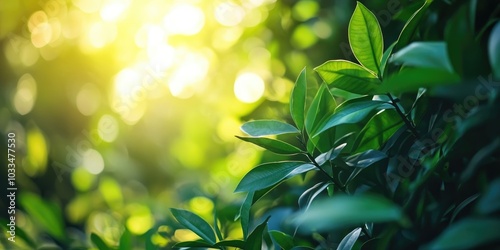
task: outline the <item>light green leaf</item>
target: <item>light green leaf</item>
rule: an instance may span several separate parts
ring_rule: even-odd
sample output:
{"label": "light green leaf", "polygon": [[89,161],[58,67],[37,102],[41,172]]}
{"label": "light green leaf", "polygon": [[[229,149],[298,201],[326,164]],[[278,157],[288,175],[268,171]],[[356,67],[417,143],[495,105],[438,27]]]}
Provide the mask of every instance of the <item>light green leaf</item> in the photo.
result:
{"label": "light green leaf", "polygon": [[406,66],[441,69],[445,70],[452,73],[453,71],[453,66],[452,66],[448,56],[448,53],[445,42],[414,42],[403,48],[396,53],[394,53],[390,60],[391,63],[395,63],[402,64]]}
{"label": "light green leaf", "polygon": [[314,169],[313,165],[304,162],[290,161],[285,161],[281,162],[275,162],[262,164],[256,167],[246,174],[240,182],[236,188],[235,192],[249,191],[249,192],[263,189],[279,182],[285,179],[301,173]]}
{"label": "light green leaf", "polygon": [[498,22],[494,27],[491,32],[489,39],[488,46],[488,54],[493,73],[496,79],[500,79],[500,22]]}
{"label": "light green leaf", "polygon": [[410,42],[414,35],[420,22],[428,7],[433,1],[434,0],[426,0],[424,4],[414,13],[406,23],[401,32],[398,38],[395,48],[397,50],[405,46]]}
{"label": "light green leaf", "polygon": [[274,230],[269,231],[269,232],[273,240],[284,250],[289,250],[293,248],[295,244],[294,243],[293,237],[280,231]]}
{"label": "light green leaf", "polygon": [[330,60],[317,67],[314,69],[329,86],[357,94],[365,95],[368,94],[373,94],[379,85],[380,82],[376,76],[368,71],[360,65],[344,60]]}
{"label": "light green leaf", "polygon": [[381,61],[381,73],[382,77],[384,77],[386,72],[385,72],[387,67],[386,67],[388,63],[389,59],[392,54],[392,52],[397,43],[397,41],[393,43],[386,49],[386,50],[383,55]]}
{"label": "light green leaf", "polygon": [[245,137],[235,136],[238,138],[244,141],[245,141],[249,142],[266,149],[272,152],[279,154],[288,155],[299,154],[303,152],[302,150],[288,143],[279,140],[262,137]]}
{"label": "light green leaf", "polygon": [[337,248],[337,250],[351,250],[359,237],[362,231],[360,227],[358,227],[345,236],[342,240]]}
{"label": "light green leaf", "polygon": [[261,224],[257,226],[249,236],[245,243],[245,250],[261,250],[262,248],[262,244],[263,236],[267,227],[267,223],[269,219],[269,217],[263,221]]}
{"label": "light green leaf", "polygon": [[380,26],[376,17],[376,16],[361,3],[357,1],[357,5],[349,23],[348,34],[349,42],[354,55],[360,63],[362,65],[376,74],[380,76],[380,64],[383,53],[383,38]]}
{"label": "light green leaf", "polygon": [[297,215],[294,222],[301,225],[301,228],[305,231],[324,231],[353,225],[357,225],[368,222],[404,222],[404,218],[402,209],[390,201],[382,197],[369,195],[353,196],[348,196],[340,195],[313,203],[309,209],[305,212]]}
{"label": "light green leaf", "polygon": [[391,109],[377,114],[370,119],[363,129],[359,134],[356,140],[354,148],[354,152],[361,152],[365,151],[369,149],[380,149],[383,144],[399,129],[403,123],[402,119],[395,110]]}
{"label": "light green leaf", "polygon": [[95,233],[91,233],[90,237],[93,244],[100,250],[111,250],[111,248],[105,243],[103,239],[96,234]]}
{"label": "light green leaf", "polygon": [[334,114],[328,117],[322,121],[316,130],[313,134],[316,135],[328,129],[338,125],[345,124],[355,124],[360,122],[364,120],[377,109],[388,109],[393,107],[386,103],[381,101],[359,101],[359,99],[354,99],[348,101],[344,104],[338,107]]}
{"label": "light green leaf", "polygon": [[257,120],[255,121],[251,121],[247,122],[241,126],[241,130],[245,133],[250,136],[256,137],[261,136],[276,135],[292,133],[299,133],[299,130],[293,126],[287,123],[279,121],[273,120]]}
{"label": "light green leaf", "polygon": [[197,215],[189,211],[185,210],[170,208],[171,212],[176,219],[179,223],[192,231],[199,236],[204,240],[210,244],[215,244],[216,240],[216,237],[212,228],[207,222]]}
{"label": "light green leaf", "polygon": [[472,249],[479,246],[497,241],[500,239],[500,219],[494,218],[467,218],[455,223],[450,226],[425,248],[429,250],[454,249]]}
{"label": "light green leaf", "polygon": [[302,130],[304,126],[305,112],[305,107],[307,88],[306,71],[305,67],[301,72],[295,83],[295,85],[292,91],[290,99],[290,110],[292,118],[299,130]]}
{"label": "light green leaf", "polygon": [[309,135],[309,141],[317,148],[322,152],[329,150],[333,146],[334,132],[336,131],[327,131],[328,133],[321,136],[312,136],[312,133],[319,123],[323,117],[331,115],[334,111],[336,106],[335,100],[328,89],[327,84],[322,84],[316,95],[313,100],[310,106],[306,116],[305,125],[306,130]]}
{"label": "light green leaf", "polygon": [[457,74],[449,72],[445,70],[429,68],[411,68],[403,70],[397,74],[393,75],[383,82],[379,89],[380,92],[400,93],[405,92],[415,92],[419,90],[419,88],[428,88],[437,86],[441,86],[455,84],[460,82],[460,78]]}
{"label": "light green leaf", "polygon": [[52,236],[60,240],[65,240],[65,230],[61,212],[57,206],[49,202],[43,200],[38,196],[34,194],[30,193],[21,193],[19,199],[22,207],[36,223],[45,230]]}

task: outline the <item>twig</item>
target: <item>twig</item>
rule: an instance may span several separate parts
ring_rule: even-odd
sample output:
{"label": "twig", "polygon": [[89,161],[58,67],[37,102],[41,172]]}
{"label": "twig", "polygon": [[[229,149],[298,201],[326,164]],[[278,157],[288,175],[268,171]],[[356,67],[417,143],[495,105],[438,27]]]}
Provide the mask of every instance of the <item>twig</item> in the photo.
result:
{"label": "twig", "polygon": [[397,112],[413,135],[418,139],[420,139],[420,137],[417,130],[416,129],[401,110],[394,99],[390,93],[387,93],[387,95],[391,101],[391,105],[394,106]]}

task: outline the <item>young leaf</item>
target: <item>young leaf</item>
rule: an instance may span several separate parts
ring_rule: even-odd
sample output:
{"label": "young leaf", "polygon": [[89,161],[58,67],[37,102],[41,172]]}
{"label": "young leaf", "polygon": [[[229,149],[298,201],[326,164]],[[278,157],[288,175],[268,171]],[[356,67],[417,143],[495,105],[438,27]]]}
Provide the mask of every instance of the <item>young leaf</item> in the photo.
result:
{"label": "young leaf", "polygon": [[348,37],[351,48],[354,55],[360,63],[362,65],[376,74],[381,75],[380,64],[383,53],[383,38],[381,28],[377,19],[376,16],[361,3],[357,2],[356,8],[350,20],[348,30]]}
{"label": "young leaf", "polygon": [[489,39],[488,46],[488,54],[493,73],[496,78],[496,79],[500,79],[500,22],[498,22],[494,27],[491,32]]}
{"label": "young leaf", "polygon": [[328,150],[333,146],[335,131],[330,130],[321,136],[311,136],[314,129],[325,115],[326,116],[333,114],[336,106],[335,100],[328,89],[327,84],[322,84],[316,95],[313,100],[310,106],[306,116],[305,125],[306,130],[309,135],[309,140],[320,152],[324,152]]}
{"label": "young leaf", "polygon": [[386,110],[372,117],[365,126],[356,139],[354,148],[354,152],[361,152],[365,151],[369,149],[380,149],[383,144],[402,126],[403,122],[400,117],[395,110]]}
{"label": "young leaf", "polygon": [[345,60],[330,60],[317,67],[314,69],[327,84],[332,87],[341,89],[352,93],[365,95],[374,93],[380,83],[377,77],[359,65]]}
{"label": "young leaf", "polygon": [[494,218],[467,218],[451,225],[424,249],[432,250],[447,249],[472,249],[488,243],[491,243],[500,240],[500,219]]}
{"label": "young leaf", "polygon": [[279,154],[288,155],[299,154],[303,152],[302,150],[288,143],[279,140],[262,137],[245,137],[235,136],[238,138],[244,141],[245,141],[249,142],[266,149],[272,152]]}
{"label": "young leaf", "polygon": [[111,250],[111,248],[105,243],[103,239],[100,238],[97,234],[93,233],[91,233],[90,237],[93,244],[100,250]]}
{"label": "young leaf", "polygon": [[267,223],[269,219],[269,216],[268,218],[264,220],[261,224],[257,226],[249,236],[245,243],[245,250],[261,250],[262,246],[263,236],[267,227]]}
{"label": "young leaf", "polygon": [[345,236],[342,240],[337,248],[337,250],[351,250],[359,237],[362,231],[360,227],[358,227]]}
{"label": "young leaf", "polygon": [[292,133],[299,133],[300,131],[296,128],[290,124],[279,121],[273,120],[257,120],[255,121],[251,121],[247,122],[241,126],[241,130],[248,135],[254,137],[285,134]]}
{"label": "young leaf", "polygon": [[289,250],[293,248],[295,244],[294,243],[293,237],[289,235],[279,231],[275,230],[270,230],[269,232],[273,240],[284,250]]}
{"label": "young leaf", "polygon": [[38,196],[34,194],[30,193],[22,193],[19,198],[22,207],[30,216],[34,221],[44,229],[52,236],[60,240],[65,240],[65,233],[64,224],[61,213],[58,207],[51,203],[43,200]]}
{"label": "young leaf", "polygon": [[393,108],[388,104],[384,102],[380,101],[368,101],[360,100],[354,99],[356,100],[350,100],[347,104],[339,106],[333,115],[329,116],[323,121],[322,121],[313,134],[316,135],[328,129],[338,125],[345,124],[353,124],[361,122],[376,110],[379,109],[384,109]]}
{"label": "young leaf", "polygon": [[396,53],[394,53],[390,61],[392,63],[396,63],[408,66],[441,69],[453,73],[453,67],[448,57],[448,53],[445,42],[414,42],[403,48]]}
{"label": "young leaf", "polygon": [[336,196],[313,203],[308,210],[298,215],[294,220],[296,224],[301,224],[302,229],[309,231],[325,231],[346,226],[357,225],[367,222],[383,222],[398,221],[403,222],[404,220],[402,209],[389,200],[378,196],[366,195],[360,196]]}
{"label": "young leaf", "polygon": [[192,231],[199,236],[208,243],[213,245],[216,241],[216,237],[212,228],[207,222],[197,215],[189,211],[178,209],[170,208],[171,212],[180,224],[184,226]]}
{"label": "young leaf", "polygon": [[398,42],[394,42],[387,48],[382,57],[381,61],[381,65],[380,67],[382,80],[385,75],[387,66],[389,59],[392,54],[392,52],[397,43]]}
{"label": "young leaf", "polygon": [[292,91],[290,99],[290,110],[292,118],[299,130],[302,130],[304,126],[305,111],[306,93],[307,88],[306,73],[306,69],[304,68],[299,75],[295,83],[295,85]]}
{"label": "young leaf", "polygon": [[419,88],[425,88],[455,84],[460,82],[460,77],[454,73],[451,73],[445,70],[432,68],[411,68],[400,71],[398,74],[395,74],[383,81],[382,85],[380,85],[379,92],[389,92],[394,93],[411,92],[415,92],[419,90]]}
{"label": "young leaf", "polygon": [[428,7],[433,1],[434,0],[426,0],[424,4],[409,18],[402,30],[398,38],[395,48],[396,51],[405,46],[410,42],[414,35],[416,31],[421,19]]}
{"label": "young leaf", "polygon": [[[256,167],[246,174],[240,182],[234,192],[250,191],[254,191],[263,189],[295,175],[303,173],[314,169],[313,165],[304,162],[286,161],[281,162],[275,162],[262,164]],[[296,169],[301,170],[296,172]]]}

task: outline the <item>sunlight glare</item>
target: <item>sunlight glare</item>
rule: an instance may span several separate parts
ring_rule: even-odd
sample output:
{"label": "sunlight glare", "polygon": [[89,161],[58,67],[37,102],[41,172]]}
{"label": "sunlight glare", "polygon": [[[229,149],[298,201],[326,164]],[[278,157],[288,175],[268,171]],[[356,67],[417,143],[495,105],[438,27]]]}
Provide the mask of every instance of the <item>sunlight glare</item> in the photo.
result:
{"label": "sunlight glare", "polygon": [[18,84],[16,92],[14,96],[13,103],[16,110],[19,114],[24,115],[28,114],[32,109],[34,105],[36,98],[37,91],[37,87],[35,79],[29,74],[25,74],[19,78]]}
{"label": "sunlight glare", "polygon": [[245,15],[245,10],[240,6],[235,4],[228,1],[224,2],[222,2],[218,4],[215,8],[214,12],[215,18],[219,23],[225,26],[235,26],[237,25],[244,19]]}
{"label": "sunlight glare", "polygon": [[265,84],[262,78],[258,75],[254,73],[247,72],[239,75],[236,80],[234,84],[234,93],[238,100],[245,103],[252,103],[257,101],[263,96],[265,89]]}
{"label": "sunlight glare", "polygon": [[170,79],[168,84],[171,94],[176,97],[183,98],[188,98],[193,95],[196,89],[196,84],[203,80],[207,73],[209,68],[209,62],[207,58],[203,55],[199,53],[187,52],[183,52],[187,54],[185,54],[182,59],[179,63]]}
{"label": "sunlight glare", "polygon": [[103,5],[100,11],[100,15],[103,20],[106,21],[110,22],[118,20],[120,18],[127,8],[130,2],[131,1],[117,0],[109,0]]}
{"label": "sunlight glare", "polygon": [[173,6],[164,18],[163,23],[165,28],[169,33],[173,34],[190,35],[194,35],[200,32],[203,27],[205,23],[205,16],[202,10],[199,8],[190,4],[181,3]]}

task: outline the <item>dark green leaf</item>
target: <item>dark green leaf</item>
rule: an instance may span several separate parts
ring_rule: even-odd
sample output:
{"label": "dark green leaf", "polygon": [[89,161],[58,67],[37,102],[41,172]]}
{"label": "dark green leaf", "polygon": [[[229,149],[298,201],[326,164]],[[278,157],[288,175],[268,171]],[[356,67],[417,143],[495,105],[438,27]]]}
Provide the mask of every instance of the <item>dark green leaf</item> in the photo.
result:
{"label": "dark green leaf", "polygon": [[316,157],[315,161],[321,166],[322,165],[328,161],[332,161],[336,159],[342,152],[345,148],[347,144],[348,143],[342,143],[336,147],[324,153],[323,153]]}
{"label": "dark green leaf", "polygon": [[305,106],[307,86],[306,73],[305,67],[301,72],[295,83],[295,85],[292,91],[290,99],[290,110],[292,118],[299,130],[302,130],[304,126],[305,112]]}
{"label": "dark green leaf", "polygon": [[269,216],[267,219],[255,228],[249,236],[245,243],[245,250],[261,250],[262,246],[263,236],[267,227],[267,223],[269,219]]}
{"label": "dark green leaf", "polygon": [[402,210],[392,202],[382,197],[367,195],[361,196],[336,196],[313,203],[309,209],[305,212],[297,215],[295,220],[296,224],[300,224],[303,229],[307,231],[323,231],[353,225],[358,225],[367,222],[387,222],[394,221],[405,222]]}
{"label": "dark green leaf", "polygon": [[315,249],[311,247],[301,246],[297,246],[295,247],[294,247],[290,250],[313,250]]}
{"label": "dark green leaf", "polygon": [[321,182],[308,189],[302,193],[298,200],[299,208],[306,210],[310,207],[311,204],[317,196],[327,188],[330,184],[331,183],[325,183]]}
{"label": "dark green leaf", "polygon": [[90,237],[93,244],[100,250],[111,250],[111,248],[105,243],[103,239],[102,239],[96,234],[95,233],[91,233]]}
{"label": "dark green leaf", "polygon": [[454,210],[452,216],[450,220],[450,223],[454,223],[453,222],[458,214],[466,207],[473,202],[479,197],[479,194],[476,194],[469,197],[462,202],[458,205],[457,206]]}
{"label": "dark green leaf", "polygon": [[449,72],[445,70],[430,68],[411,68],[409,69],[405,69],[383,81],[382,85],[380,86],[379,91],[385,93],[389,92],[394,93],[411,92],[415,92],[419,90],[419,88],[427,88],[439,86],[455,84],[461,81],[458,75]]}
{"label": "dark green leaf", "polygon": [[414,42],[400,50],[391,57],[390,62],[400,64],[407,66],[417,67],[432,68],[445,70],[449,72],[453,72],[453,68],[449,59],[447,50],[445,42]]}
{"label": "dark green leaf", "polygon": [[489,39],[488,46],[488,54],[493,73],[496,79],[500,79],[500,22],[498,22],[494,27],[491,32]]}
{"label": "dark green leaf", "polygon": [[364,120],[376,110],[383,108],[393,108],[388,104],[381,101],[359,101],[356,99],[349,101],[338,107],[333,115],[328,117],[323,121],[320,124],[314,133],[316,135],[328,129],[338,125],[345,124],[355,124],[360,122]]}
{"label": "dark green leaf", "polygon": [[30,193],[21,193],[19,199],[21,205],[34,221],[44,229],[52,236],[60,240],[65,239],[65,233],[64,224],[61,213],[58,207],[51,203],[43,200],[38,196],[34,194]]}
{"label": "dark green leaf", "polygon": [[284,250],[289,250],[293,248],[295,244],[294,243],[293,237],[282,232],[274,230],[270,230],[269,232],[273,240]]}
{"label": "dark green leaf", "polygon": [[359,237],[361,233],[362,229],[359,227],[358,227],[345,236],[342,240],[337,248],[337,250],[351,250]]}
{"label": "dark green leaf", "polygon": [[242,249],[244,249],[245,246],[245,242],[240,240],[223,240],[225,241],[221,241],[215,244],[215,246],[224,247],[234,247]]}
{"label": "dark green leaf", "polygon": [[216,238],[213,230],[211,226],[199,216],[189,211],[178,209],[170,208],[171,212],[180,224],[184,226],[192,231],[199,236],[204,240],[210,244],[215,244]]}
{"label": "dark green leaf", "polygon": [[217,210],[214,206],[214,228],[216,235],[219,240],[223,240],[223,236],[221,231],[219,227],[217,215]]}
{"label": "dark green leaf", "polygon": [[479,150],[472,158],[466,168],[462,173],[461,176],[461,181],[465,181],[472,177],[484,162],[485,162],[493,155],[497,152],[500,147],[500,138],[496,138],[490,143],[484,147]]}
{"label": "dark green leaf", "polygon": [[132,236],[130,232],[126,229],[125,229],[120,238],[119,245],[119,250],[126,250],[133,249],[132,244]]}
{"label": "dark green leaf", "polygon": [[368,71],[360,65],[344,60],[330,60],[319,66],[314,69],[329,86],[357,94],[374,94],[380,83],[376,76]]}
{"label": "dark green leaf", "polygon": [[174,248],[214,248],[213,245],[201,240],[196,240],[198,241],[189,241],[176,243],[173,247]]}
{"label": "dark green leaf", "polygon": [[290,124],[279,121],[273,120],[258,120],[252,121],[247,122],[240,127],[242,131],[250,136],[255,137],[272,135],[276,135],[292,133],[299,133],[300,131],[296,128]]}
{"label": "dark green leaf", "polygon": [[476,209],[479,213],[484,214],[488,214],[500,211],[500,178],[496,179],[490,183],[489,187],[485,194],[481,197],[477,204]]}
{"label": "dark green leaf", "polygon": [[286,161],[282,162],[275,162],[262,164],[256,167],[246,174],[240,182],[236,188],[235,192],[249,191],[253,191],[260,190],[273,185],[285,179],[314,169],[313,165],[303,162]]}
{"label": "dark green leaf", "polygon": [[403,123],[402,119],[395,110],[386,110],[380,113],[379,113],[371,118],[357,137],[355,145],[354,152],[361,152],[365,151],[369,149],[380,149],[383,144],[399,129]]}
{"label": "dark green leaf", "polygon": [[244,239],[246,240],[248,236],[249,225],[250,217],[250,210],[251,208],[254,195],[254,192],[248,192],[247,195],[240,208],[239,215],[236,219],[241,216],[241,223],[243,234]]}
{"label": "dark green leaf", "polygon": [[288,143],[279,140],[262,137],[245,137],[235,136],[238,138],[244,141],[246,141],[252,143],[268,150],[275,153],[279,154],[288,155],[299,154],[303,152],[302,150]]}
{"label": "dark green leaf", "polygon": [[377,162],[386,158],[388,158],[386,154],[380,151],[370,149],[364,152],[350,156],[350,157],[346,158],[346,163],[350,166],[360,168],[364,168],[368,167]]}
{"label": "dark green leaf", "polygon": [[424,4],[414,13],[406,23],[401,32],[398,38],[398,39],[397,43],[395,47],[396,51],[405,46],[410,42],[413,37],[422,18],[428,7],[433,1],[434,0],[426,0]]}
{"label": "dark green leaf", "polygon": [[466,218],[450,226],[425,248],[429,250],[454,249],[472,249],[487,243],[497,242],[500,238],[500,219],[496,218]]}
{"label": "dark green leaf", "polygon": [[381,29],[376,16],[361,3],[357,1],[357,5],[349,23],[348,32],[349,41],[353,54],[362,65],[376,74],[380,75],[380,64],[383,53],[383,39]]}

